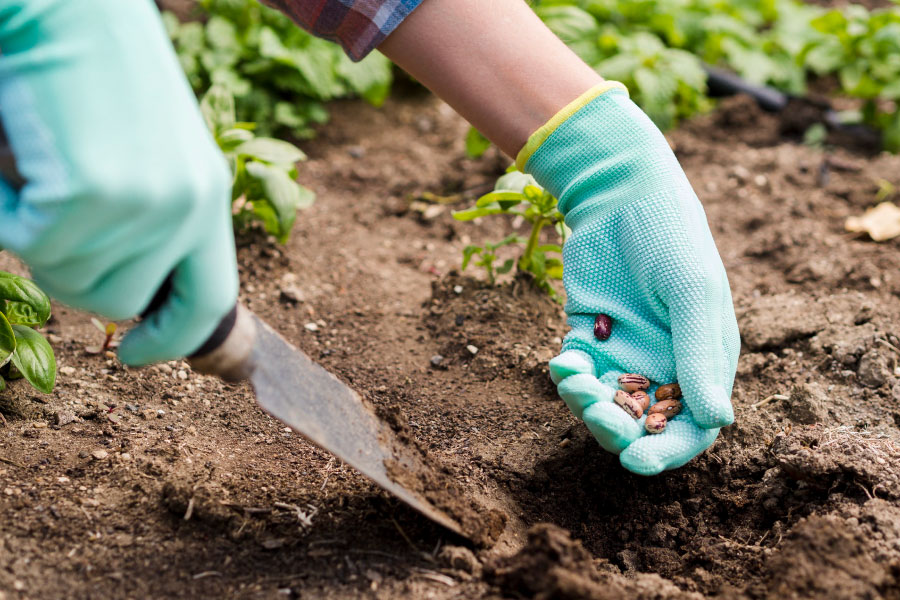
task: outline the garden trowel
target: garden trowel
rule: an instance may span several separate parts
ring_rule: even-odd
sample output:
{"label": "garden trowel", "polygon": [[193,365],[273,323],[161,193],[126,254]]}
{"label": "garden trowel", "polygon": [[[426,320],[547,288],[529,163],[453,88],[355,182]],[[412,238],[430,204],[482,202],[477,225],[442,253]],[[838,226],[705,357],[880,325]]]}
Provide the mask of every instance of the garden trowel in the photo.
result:
{"label": "garden trowel", "polygon": [[399,442],[390,427],[375,416],[370,406],[353,390],[288,342],[257,316],[241,305],[237,305],[222,321],[207,341],[189,360],[195,371],[217,375],[230,382],[249,380],[255,392],[257,400],[264,410],[310,440],[356,469],[395,496],[427,517],[459,535],[465,535],[459,523],[433,504],[420,493],[392,479],[389,472],[421,473],[425,466],[420,455],[414,450]]}

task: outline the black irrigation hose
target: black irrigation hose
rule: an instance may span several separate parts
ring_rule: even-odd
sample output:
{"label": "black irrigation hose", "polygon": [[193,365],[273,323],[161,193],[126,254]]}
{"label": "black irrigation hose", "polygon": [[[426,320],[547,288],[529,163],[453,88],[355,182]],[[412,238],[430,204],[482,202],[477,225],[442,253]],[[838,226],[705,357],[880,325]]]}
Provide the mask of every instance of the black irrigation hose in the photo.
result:
{"label": "black irrigation hose", "polygon": [[866,125],[842,123],[839,114],[824,102],[817,102],[807,98],[790,95],[771,87],[749,83],[730,71],[704,64],[703,67],[707,74],[708,93],[712,97],[720,97],[745,94],[753,98],[763,110],[776,113],[784,111],[794,102],[801,102],[809,106],[816,106],[822,112],[819,121],[830,129],[867,145],[880,145],[880,132]]}

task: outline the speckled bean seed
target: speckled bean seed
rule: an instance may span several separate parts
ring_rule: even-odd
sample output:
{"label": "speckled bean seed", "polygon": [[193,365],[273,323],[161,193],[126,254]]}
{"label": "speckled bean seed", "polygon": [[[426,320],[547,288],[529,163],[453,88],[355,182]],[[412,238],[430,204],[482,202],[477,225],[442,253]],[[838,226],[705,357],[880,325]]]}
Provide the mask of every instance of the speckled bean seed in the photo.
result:
{"label": "speckled bean seed", "polygon": [[628,373],[618,376],[618,382],[624,390],[630,393],[640,390],[645,390],[649,388],[651,382],[643,375]]}
{"label": "speckled bean seed", "polygon": [[678,414],[682,411],[682,405],[680,401],[675,399],[666,400],[660,401],[653,405],[649,410],[649,414],[662,414],[668,419],[670,419]]}
{"label": "speckled bean seed", "polygon": [[658,401],[674,399],[679,399],[682,395],[680,387],[677,383],[668,384],[659,386],[656,391],[655,396]]}
{"label": "speckled bean seed", "polygon": [[650,398],[646,391],[642,390],[638,390],[631,393],[632,397],[638,402],[642,409],[642,413],[647,410],[650,404]]}
{"label": "speckled bean seed", "polygon": [[649,414],[645,422],[645,430],[651,434],[657,434],[662,432],[666,428],[667,420],[665,416],[659,413]]}
{"label": "speckled bean seed", "polygon": [[617,390],[614,397],[614,401],[633,418],[638,419],[642,415],[643,411],[639,403],[633,396],[622,390]]}

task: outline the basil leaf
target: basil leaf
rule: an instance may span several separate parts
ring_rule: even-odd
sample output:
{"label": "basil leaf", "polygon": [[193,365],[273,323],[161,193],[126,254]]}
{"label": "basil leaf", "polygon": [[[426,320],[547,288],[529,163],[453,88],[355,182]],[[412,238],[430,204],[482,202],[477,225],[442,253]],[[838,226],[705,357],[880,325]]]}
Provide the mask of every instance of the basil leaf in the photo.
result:
{"label": "basil leaf", "polygon": [[12,356],[12,363],[35,388],[45,393],[50,393],[55,384],[57,370],[56,363],[52,348],[44,337],[33,329],[19,325],[12,326],[15,337],[16,346]]}
{"label": "basil leaf", "polygon": [[[28,317],[31,322],[20,322],[24,325],[35,326],[41,326],[49,319],[51,311],[50,301],[46,294],[31,280],[8,273],[0,271],[0,299],[27,304],[35,311]],[[26,318],[23,312],[18,311],[16,317]],[[13,318],[9,318],[10,322],[17,323]]]}
{"label": "basil leaf", "polygon": [[10,359],[16,347],[16,340],[13,329],[4,314],[0,312],[0,366],[6,364]]}

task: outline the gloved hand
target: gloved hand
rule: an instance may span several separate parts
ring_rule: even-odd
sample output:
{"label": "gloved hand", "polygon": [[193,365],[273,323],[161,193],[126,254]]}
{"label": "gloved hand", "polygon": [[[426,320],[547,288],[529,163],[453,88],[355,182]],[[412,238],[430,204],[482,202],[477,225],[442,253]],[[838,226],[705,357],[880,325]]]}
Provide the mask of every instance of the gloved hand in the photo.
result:
{"label": "gloved hand", "polygon": [[132,366],[188,355],[199,347],[234,303],[238,289],[230,211],[230,173],[207,128],[163,28],[157,11],[151,0],[13,0],[0,4],[0,116],[25,184],[18,189],[8,180],[0,180],[0,245],[19,255],[30,266],[34,279],[50,295],[67,304],[115,319],[134,317],[144,309],[168,274],[173,272],[173,292],[163,307],[133,329],[120,344],[119,357]]}
{"label": "gloved hand", "polygon": [[[532,136],[520,154],[516,163],[559,199],[559,208],[572,232],[563,250],[566,311],[571,329],[564,341],[562,353],[550,362],[551,377],[572,412],[583,420],[603,448],[620,456],[621,465],[633,472],[647,476],[682,465],[713,444],[720,428],[734,422],[730,397],[739,351],[739,337],[727,278],[700,204],[663,135],[630,99],[621,83],[604,82],[572,103]],[[612,401],[618,377],[622,372],[643,374],[654,383],[650,396],[659,384],[678,382],[683,392],[683,412],[672,419],[662,434],[647,434],[642,426],[646,417],[636,421]],[[600,312],[612,317],[612,336],[603,342],[593,334],[595,318]]]}

